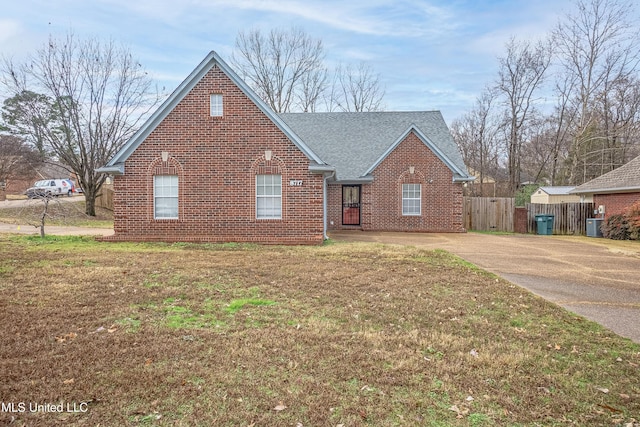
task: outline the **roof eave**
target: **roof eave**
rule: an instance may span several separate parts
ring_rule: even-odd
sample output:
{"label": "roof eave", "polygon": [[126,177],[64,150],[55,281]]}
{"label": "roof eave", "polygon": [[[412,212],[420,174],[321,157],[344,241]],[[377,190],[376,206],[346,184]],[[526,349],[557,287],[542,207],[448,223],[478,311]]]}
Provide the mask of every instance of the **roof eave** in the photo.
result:
{"label": "roof eave", "polygon": [[602,194],[621,193],[640,192],[640,186],[631,186],[627,187],[614,187],[595,189],[583,189],[585,190],[576,189],[570,192],[570,194]]}
{"label": "roof eave", "polygon": [[113,165],[109,165],[96,169],[96,173],[100,173],[112,175],[123,175],[124,173],[124,163],[120,163]]}
{"label": "roof eave", "polygon": [[327,173],[336,172],[336,167],[325,164],[311,164],[308,169],[310,172],[315,173]]}
{"label": "roof eave", "polygon": [[453,182],[463,182],[461,183],[471,182],[475,181],[476,177],[474,176],[455,176],[454,174]]}
{"label": "roof eave", "polygon": [[363,177],[348,179],[337,179],[333,182],[345,185],[349,185],[368,184],[373,182],[375,177],[371,176],[363,176]]}

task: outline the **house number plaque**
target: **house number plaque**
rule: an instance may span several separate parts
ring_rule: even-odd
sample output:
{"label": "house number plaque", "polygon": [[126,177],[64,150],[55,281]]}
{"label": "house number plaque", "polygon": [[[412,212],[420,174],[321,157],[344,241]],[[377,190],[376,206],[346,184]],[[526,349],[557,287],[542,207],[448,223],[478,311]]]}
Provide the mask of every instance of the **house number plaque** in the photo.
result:
{"label": "house number plaque", "polygon": [[290,186],[302,186],[303,184],[303,180],[290,180],[289,183]]}

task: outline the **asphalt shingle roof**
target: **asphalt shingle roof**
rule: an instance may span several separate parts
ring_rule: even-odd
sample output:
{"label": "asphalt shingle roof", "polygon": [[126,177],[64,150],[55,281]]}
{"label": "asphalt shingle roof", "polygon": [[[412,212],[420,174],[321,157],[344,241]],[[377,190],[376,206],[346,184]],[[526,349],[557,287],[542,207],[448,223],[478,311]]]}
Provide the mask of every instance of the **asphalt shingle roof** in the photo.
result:
{"label": "asphalt shingle roof", "polygon": [[468,174],[460,153],[440,112],[435,110],[425,112],[346,112],[324,113],[283,113],[278,116],[326,163],[336,168],[336,178],[341,181],[362,179],[366,173],[385,153],[395,143],[413,126],[425,135],[451,163],[464,173]]}
{"label": "asphalt shingle roof", "polygon": [[640,155],[624,165],[616,169],[583,184],[575,188],[571,193],[611,193],[629,191],[640,191]]}
{"label": "asphalt shingle roof", "polygon": [[539,188],[539,189],[543,191],[549,195],[567,195],[576,187],[574,186],[543,186]]}

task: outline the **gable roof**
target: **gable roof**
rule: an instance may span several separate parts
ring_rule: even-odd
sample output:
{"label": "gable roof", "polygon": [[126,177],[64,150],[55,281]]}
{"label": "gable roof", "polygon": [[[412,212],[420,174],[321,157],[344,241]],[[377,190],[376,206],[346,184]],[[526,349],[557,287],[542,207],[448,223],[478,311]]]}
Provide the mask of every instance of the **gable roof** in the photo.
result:
{"label": "gable roof", "polygon": [[576,194],[583,194],[587,193],[596,194],[602,194],[624,192],[633,192],[640,191],[640,155],[624,165],[616,169],[583,184],[575,188],[571,193]]}
{"label": "gable roof", "polygon": [[125,161],[135,150],[168,115],[179,103],[212,68],[217,67],[237,86],[310,160],[315,163],[318,169],[322,169],[325,164],[281,119],[219,56],[216,52],[211,51],[202,61],[149,118],[112,159],[103,167],[97,170],[99,172],[115,174],[123,174]]}
{"label": "gable roof", "polygon": [[544,192],[549,195],[569,195],[571,191],[576,187],[574,186],[542,186],[537,189]]}
{"label": "gable roof", "polygon": [[336,179],[342,181],[371,181],[371,172],[406,138],[410,132],[414,132],[452,171],[456,181],[466,181],[475,179],[468,174],[460,153],[440,112],[435,110],[425,112],[343,112],[321,113],[284,113],[279,116],[327,163],[336,168]]}

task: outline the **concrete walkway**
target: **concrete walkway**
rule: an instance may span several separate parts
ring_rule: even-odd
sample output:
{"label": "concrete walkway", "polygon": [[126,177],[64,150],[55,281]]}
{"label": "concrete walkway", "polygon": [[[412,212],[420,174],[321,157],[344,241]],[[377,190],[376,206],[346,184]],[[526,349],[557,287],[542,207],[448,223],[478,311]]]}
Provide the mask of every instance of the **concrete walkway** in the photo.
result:
{"label": "concrete walkway", "polygon": [[599,323],[620,335],[640,343],[640,242],[622,242],[584,237],[517,235],[498,235],[475,233],[455,234],[390,233],[342,231],[330,233],[330,237],[337,240],[364,241],[408,245],[430,249],[444,249],[484,269],[494,273],[528,290],[573,312]]}

